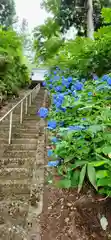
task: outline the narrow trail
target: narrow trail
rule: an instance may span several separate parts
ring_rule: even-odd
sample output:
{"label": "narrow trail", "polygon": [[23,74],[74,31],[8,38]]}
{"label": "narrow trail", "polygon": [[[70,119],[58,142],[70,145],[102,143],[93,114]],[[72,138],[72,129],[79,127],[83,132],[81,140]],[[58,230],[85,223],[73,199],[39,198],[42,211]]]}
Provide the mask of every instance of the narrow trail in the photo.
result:
{"label": "narrow trail", "polygon": [[34,101],[32,105],[28,110],[28,115],[24,116],[24,120],[22,125],[19,124],[19,115],[20,109],[17,110],[13,117],[14,124],[12,138],[12,144],[10,145],[7,144],[8,126],[8,120],[3,121],[0,127],[0,240],[39,240],[40,232],[39,220],[39,216],[42,210],[43,194],[44,172],[44,168],[42,167],[44,163],[44,144],[45,140],[44,127],[45,122],[39,119],[36,115],[37,110],[44,104],[44,99],[45,93],[42,88]]}

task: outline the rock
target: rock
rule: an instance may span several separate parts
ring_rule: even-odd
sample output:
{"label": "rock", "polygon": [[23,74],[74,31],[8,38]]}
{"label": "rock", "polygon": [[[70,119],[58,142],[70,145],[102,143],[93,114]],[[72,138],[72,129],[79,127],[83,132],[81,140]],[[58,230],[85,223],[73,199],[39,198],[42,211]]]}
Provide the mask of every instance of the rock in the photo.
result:
{"label": "rock", "polygon": [[65,223],[68,223],[69,222],[69,218],[65,218]]}
{"label": "rock", "polygon": [[70,207],[73,205],[71,203],[67,203],[67,206]]}
{"label": "rock", "polygon": [[49,205],[48,210],[51,210],[52,208],[52,206],[50,206]]}

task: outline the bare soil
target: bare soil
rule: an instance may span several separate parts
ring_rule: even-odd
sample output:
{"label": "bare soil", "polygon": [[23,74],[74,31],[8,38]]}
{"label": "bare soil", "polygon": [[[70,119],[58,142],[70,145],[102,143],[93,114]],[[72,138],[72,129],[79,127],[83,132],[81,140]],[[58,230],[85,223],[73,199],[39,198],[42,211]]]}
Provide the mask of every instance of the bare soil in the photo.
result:
{"label": "bare soil", "polygon": [[[43,211],[41,215],[41,240],[111,240],[111,198],[105,198],[96,194],[91,187],[87,183],[83,190],[80,194],[77,193],[77,189],[72,189],[68,190],[55,188],[54,186],[45,184],[44,189],[44,194]],[[107,231],[103,230],[100,223],[101,216],[106,216],[108,223]],[[45,174],[45,179],[47,179],[47,175],[48,173],[46,169]],[[45,163],[49,160],[46,155]],[[46,135],[46,146],[48,139]]]}

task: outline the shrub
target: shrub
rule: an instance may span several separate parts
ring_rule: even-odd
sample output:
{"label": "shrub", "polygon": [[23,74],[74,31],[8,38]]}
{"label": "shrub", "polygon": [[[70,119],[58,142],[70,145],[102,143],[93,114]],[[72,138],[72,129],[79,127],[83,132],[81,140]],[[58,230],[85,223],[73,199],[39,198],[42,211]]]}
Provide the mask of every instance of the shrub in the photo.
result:
{"label": "shrub", "polygon": [[12,30],[5,31],[1,29],[0,30],[0,94],[8,96],[9,95],[18,95],[19,88],[24,87],[29,81],[29,75],[27,67],[23,64],[22,42],[21,38],[17,35],[17,33]]}
{"label": "shrub", "polygon": [[76,78],[67,75],[67,71],[64,72],[57,69],[53,73],[46,77],[46,83],[44,84],[50,93],[51,104],[49,113],[45,110],[47,114],[41,116],[46,118],[48,113],[48,128],[50,132],[50,142],[52,151],[49,153],[52,161],[48,163],[48,166],[56,166],[58,175],[62,178],[56,182],[56,185],[63,188],[78,187],[78,192],[80,191],[85,181],[89,181],[97,192],[111,196],[111,126],[111,109],[110,105],[111,101],[111,78],[109,75],[105,75],[99,79],[95,74],[92,79],[87,80],[83,79],[79,80]]}

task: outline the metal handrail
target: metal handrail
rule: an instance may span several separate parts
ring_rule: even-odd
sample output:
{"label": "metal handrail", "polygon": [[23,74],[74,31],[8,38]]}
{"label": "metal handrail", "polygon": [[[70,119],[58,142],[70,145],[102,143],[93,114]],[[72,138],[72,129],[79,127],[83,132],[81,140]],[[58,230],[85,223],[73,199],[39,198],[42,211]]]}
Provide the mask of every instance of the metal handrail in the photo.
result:
{"label": "metal handrail", "polygon": [[[28,106],[31,106],[33,100],[36,96],[38,93],[40,89],[40,84],[37,85],[27,94],[15,105],[2,117],[0,119],[0,123],[8,116],[10,116],[9,123],[9,134],[8,143],[11,144],[12,131],[13,119],[13,113],[16,108],[20,105],[20,124],[22,124],[23,120],[23,104],[25,100],[25,114],[29,113],[28,112]],[[28,100],[29,97],[29,102]]]}

